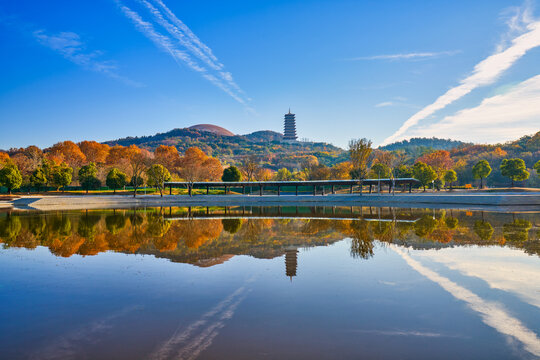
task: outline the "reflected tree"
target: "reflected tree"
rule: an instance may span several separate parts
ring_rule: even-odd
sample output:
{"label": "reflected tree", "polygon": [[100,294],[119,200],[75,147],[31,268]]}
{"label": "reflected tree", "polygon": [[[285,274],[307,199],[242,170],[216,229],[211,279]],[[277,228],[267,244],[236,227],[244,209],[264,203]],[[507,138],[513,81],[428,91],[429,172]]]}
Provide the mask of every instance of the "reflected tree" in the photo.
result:
{"label": "reflected tree", "polygon": [[520,243],[518,242],[523,242],[528,240],[528,232],[530,228],[531,230],[532,224],[528,220],[520,219],[516,219],[511,223],[507,224],[503,224],[503,236],[506,241]]}
{"label": "reflected tree", "polygon": [[231,234],[235,234],[236,233],[241,229],[242,225],[242,219],[236,218],[234,219],[222,219],[222,223],[223,227],[224,230]]}
{"label": "reflected tree", "polygon": [[489,241],[491,238],[493,234],[494,230],[492,226],[489,222],[481,220],[479,220],[474,223],[474,231],[479,238],[484,241]]}

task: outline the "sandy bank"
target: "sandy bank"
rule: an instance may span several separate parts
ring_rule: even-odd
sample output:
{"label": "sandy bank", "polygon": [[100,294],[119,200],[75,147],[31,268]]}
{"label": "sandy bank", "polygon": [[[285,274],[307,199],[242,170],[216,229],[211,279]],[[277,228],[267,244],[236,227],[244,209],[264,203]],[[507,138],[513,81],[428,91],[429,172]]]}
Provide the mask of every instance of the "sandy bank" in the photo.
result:
{"label": "sandy bank", "polygon": [[82,196],[24,196],[6,203],[16,209],[57,210],[70,210],[116,208],[150,207],[189,206],[320,206],[375,206],[420,207],[478,208],[489,207],[522,207],[528,210],[540,210],[540,192],[532,193],[450,193],[396,194],[346,195],[342,194],[321,196],[303,195],[298,196],[290,195],[275,196],[219,195],[199,195],[191,197],[183,195],[167,195],[162,198],[156,195],[150,195],[133,197],[124,195]]}

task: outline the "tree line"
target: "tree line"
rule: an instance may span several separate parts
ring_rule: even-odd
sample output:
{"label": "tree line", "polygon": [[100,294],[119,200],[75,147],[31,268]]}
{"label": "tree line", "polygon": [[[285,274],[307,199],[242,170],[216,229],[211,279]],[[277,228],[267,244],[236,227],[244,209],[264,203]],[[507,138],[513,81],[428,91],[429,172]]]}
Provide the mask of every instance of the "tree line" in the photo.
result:
{"label": "tree line", "polygon": [[[199,181],[269,181],[352,179],[358,180],[384,178],[416,178],[424,190],[430,186],[439,190],[446,186],[451,190],[464,174],[462,162],[454,160],[448,150],[437,150],[426,153],[413,160],[400,150],[388,151],[372,148],[372,142],[366,138],[350,140],[348,154],[349,159],[331,166],[323,165],[315,155],[304,156],[298,167],[292,169],[284,167],[276,171],[266,168],[260,156],[247,154],[237,165],[222,164],[220,160],[207,154],[197,147],[188,147],[182,155],[175,146],[158,145],[153,152],[135,145],[124,146],[120,145],[111,146],[93,141],[83,141],[79,143],[64,141],[43,150],[35,146],[0,152],[0,184],[10,192],[19,189],[39,191],[53,187],[58,191],[70,185],[78,185],[87,192],[105,186],[115,192],[128,186],[132,187],[134,196],[142,185],[147,185],[157,189],[162,196],[165,182],[172,180],[192,182]],[[529,170],[522,158],[501,158],[507,155],[499,150],[499,161],[480,159],[468,170],[470,177],[479,181],[479,187],[483,189],[486,179],[491,175],[493,170],[491,162],[497,163],[500,174],[508,179],[511,186],[518,182],[528,179],[533,171],[540,176],[540,159]]]}

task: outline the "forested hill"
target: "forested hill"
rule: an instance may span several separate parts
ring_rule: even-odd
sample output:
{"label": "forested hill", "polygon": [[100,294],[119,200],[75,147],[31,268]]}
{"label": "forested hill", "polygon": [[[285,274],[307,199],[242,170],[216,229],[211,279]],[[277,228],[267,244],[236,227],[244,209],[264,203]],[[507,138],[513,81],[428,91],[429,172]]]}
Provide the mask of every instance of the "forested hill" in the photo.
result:
{"label": "forested hill", "polygon": [[434,138],[411,138],[411,139],[393,143],[379,148],[379,149],[384,150],[390,151],[399,150],[415,149],[420,148],[429,148],[437,150],[449,150],[463,146],[468,146],[473,144],[460,141],[448,139],[443,139],[432,137]]}
{"label": "forested hill", "polygon": [[278,168],[299,162],[303,158],[310,155],[316,156],[321,164],[332,165],[347,160],[348,155],[346,151],[333,145],[321,142],[297,142],[291,143],[283,142],[283,135],[273,131],[258,131],[250,134],[226,136],[211,132],[192,128],[182,128],[163,133],[159,133],[151,136],[135,137],[130,137],[104,142],[112,146],[117,145],[128,146],[133,144],[152,151],[160,145],[175,146],[181,154],[189,147],[198,147],[209,155],[216,157],[227,163],[234,164],[239,163],[245,156],[256,155],[262,158],[269,168]]}

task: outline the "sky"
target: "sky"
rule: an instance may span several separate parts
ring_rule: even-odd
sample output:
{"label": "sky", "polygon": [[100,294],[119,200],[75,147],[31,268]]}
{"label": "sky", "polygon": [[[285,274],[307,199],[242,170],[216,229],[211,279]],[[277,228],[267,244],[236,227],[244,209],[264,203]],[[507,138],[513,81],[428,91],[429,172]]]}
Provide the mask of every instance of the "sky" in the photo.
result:
{"label": "sky", "polygon": [[327,142],[344,148],[351,138],[370,138],[376,146],[414,137],[440,137],[480,143],[500,143],[540,131],[540,1],[484,0],[442,1],[242,0],[123,0],[61,1],[0,0],[0,149],[33,145],[47,147],[64,140],[110,140],[128,136],[143,136],[204,123],[219,125],[237,134],[245,134],[260,130],[283,131],[283,116],[289,109],[296,114],[298,138]]}

